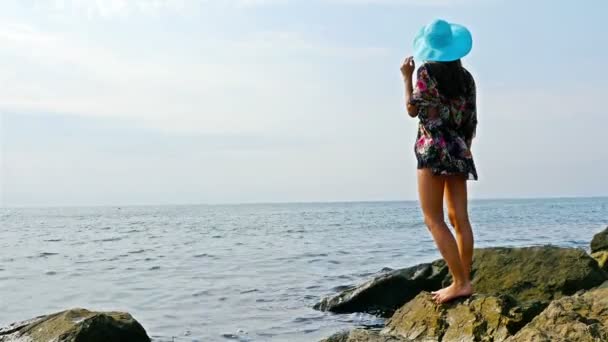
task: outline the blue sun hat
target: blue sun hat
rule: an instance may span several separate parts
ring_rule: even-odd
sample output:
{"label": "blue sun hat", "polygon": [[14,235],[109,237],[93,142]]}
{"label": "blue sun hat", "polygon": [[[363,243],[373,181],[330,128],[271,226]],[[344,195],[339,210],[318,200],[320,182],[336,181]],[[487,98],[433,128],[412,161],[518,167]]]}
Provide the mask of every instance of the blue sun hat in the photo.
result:
{"label": "blue sun hat", "polygon": [[457,60],[465,56],[471,51],[472,45],[472,37],[470,31],[464,26],[446,22],[448,21],[438,19],[423,27],[420,30],[414,39],[414,59],[421,61],[431,61],[444,62]]}

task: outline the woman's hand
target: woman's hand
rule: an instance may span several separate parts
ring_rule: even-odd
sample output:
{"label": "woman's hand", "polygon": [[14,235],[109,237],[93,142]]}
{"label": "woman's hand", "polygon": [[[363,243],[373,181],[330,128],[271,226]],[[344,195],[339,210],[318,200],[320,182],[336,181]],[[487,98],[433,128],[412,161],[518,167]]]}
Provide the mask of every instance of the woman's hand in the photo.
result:
{"label": "woman's hand", "polygon": [[414,60],[412,56],[408,56],[403,63],[400,69],[403,76],[405,80],[411,80],[415,68],[415,64]]}
{"label": "woman's hand", "polygon": [[405,101],[406,107],[408,114],[412,117],[416,117],[418,113],[418,110],[416,106],[410,103],[410,99],[412,98],[413,88],[412,76],[415,68],[415,64],[412,56],[408,56],[405,60],[400,68],[405,82]]}

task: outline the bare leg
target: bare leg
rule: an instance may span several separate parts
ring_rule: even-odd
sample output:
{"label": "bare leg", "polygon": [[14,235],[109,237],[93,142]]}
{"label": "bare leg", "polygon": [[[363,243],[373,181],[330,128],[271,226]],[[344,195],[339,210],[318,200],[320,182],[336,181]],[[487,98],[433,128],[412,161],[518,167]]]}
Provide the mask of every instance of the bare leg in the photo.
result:
{"label": "bare leg", "polygon": [[426,225],[430,231],[437,246],[448,266],[453,279],[453,284],[441,290],[434,292],[435,298],[438,303],[445,302],[457,297],[468,295],[471,293],[469,277],[465,276],[465,271],[461,262],[457,243],[444,220],[443,207],[443,201],[444,189],[446,178],[433,175],[429,169],[420,169],[418,172],[418,184],[420,201]]}
{"label": "bare leg", "polygon": [[467,200],[467,184],[465,178],[452,176],[446,179],[445,194],[450,222],[454,228],[459,251],[460,257],[467,279],[470,279],[471,268],[473,255],[474,239],[472,230],[468,215]]}

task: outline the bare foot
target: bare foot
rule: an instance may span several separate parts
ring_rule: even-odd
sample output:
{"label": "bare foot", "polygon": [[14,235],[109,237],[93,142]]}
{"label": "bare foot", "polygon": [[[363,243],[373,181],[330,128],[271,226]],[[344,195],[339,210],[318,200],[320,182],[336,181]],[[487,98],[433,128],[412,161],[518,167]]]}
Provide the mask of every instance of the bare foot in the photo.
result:
{"label": "bare foot", "polygon": [[457,298],[462,297],[470,296],[473,292],[472,286],[470,282],[469,282],[461,286],[457,286],[453,283],[449,286],[441,289],[437,291],[432,292],[433,298],[438,304],[447,302]]}
{"label": "bare foot", "polygon": [[433,300],[437,301],[438,296],[448,290],[448,288],[453,286],[453,282],[452,284],[439,290],[431,292]]}

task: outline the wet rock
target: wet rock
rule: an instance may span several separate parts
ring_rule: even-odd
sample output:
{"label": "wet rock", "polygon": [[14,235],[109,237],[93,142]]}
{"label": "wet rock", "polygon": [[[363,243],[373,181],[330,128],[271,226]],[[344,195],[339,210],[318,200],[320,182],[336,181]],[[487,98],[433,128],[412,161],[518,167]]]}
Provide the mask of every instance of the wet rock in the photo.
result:
{"label": "wet rock", "polygon": [[[599,268],[598,263],[582,249],[547,246],[512,248],[502,247],[475,249],[472,270],[472,281],[476,293],[491,295],[505,294],[514,297],[518,302],[533,301],[549,301],[566,295],[570,295],[581,289],[589,289],[598,285],[608,278],[607,274]],[[429,264],[424,264],[379,275],[361,285],[351,288],[336,295],[325,298],[314,306],[315,309],[338,313],[365,312],[389,318],[393,312],[422,291],[432,291],[450,283],[451,279],[446,266],[441,259]]]}
{"label": "wet rock", "polygon": [[600,269],[596,261],[583,250],[575,248],[562,248],[554,246],[534,246],[536,247],[513,248],[492,248],[475,250],[473,266],[473,285],[476,293],[493,294],[491,295],[506,294],[512,296],[521,302],[528,300],[548,301],[555,299],[597,286],[607,279],[608,275]]}
{"label": "wet rock", "polygon": [[69,310],[35,318],[31,320],[13,324],[8,327],[0,329],[0,342],[109,342],[150,342],[150,339],[142,326],[128,313],[114,312],[94,312],[83,309],[72,309]]}
{"label": "wet rock", "polygon": [[561,341],[566,342],[598,342],[608,341],[608,287],[602,287],[580,294],[564,297],[553,301],[547,308],[516,334],[506,341],[510,342],[536,341],[541,342]]}
{"label": "wet rock", "polygon": [[384,273],[360,285],[346,290],[336,295],[324,298],[313,307],[318,310],[327,311],[338,313],[365,312],[385,317],[390,317],[394,311],[422,291],[432,291],[440,288],[448,272],[444,260],[438,260],[432,263],[421,264],[416,266]]}
{"label": "wet rock", "polygon": [[590,245],[592,253],[602,251],[608,251],[608,227],[602,231],[594,235]]}
{"label": "wet rock", "polygon": [[400,337],[408,341],[489,341],[500,342],[513,335],[545,307],[539,302],[519,305],[513,297],[503,296],[475,295],[465,299],[459,299],[447,304],[438,305],[434,302],[429,292],[423,292],[398,310],[388,321],[381,334]]}
{"label": "wet rock", "polygon": [[378,331],[373,331],[361,329],[353,329],[355,330],[340,332],[333,335],[328,338],[322,340],[319,342],[403,342],[408,341],[400,337],[382,334]]}

